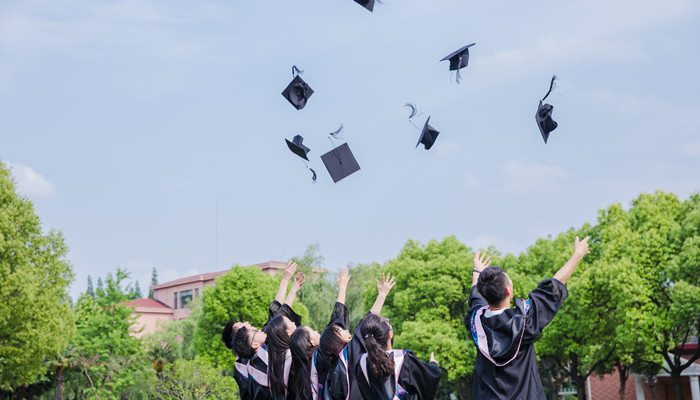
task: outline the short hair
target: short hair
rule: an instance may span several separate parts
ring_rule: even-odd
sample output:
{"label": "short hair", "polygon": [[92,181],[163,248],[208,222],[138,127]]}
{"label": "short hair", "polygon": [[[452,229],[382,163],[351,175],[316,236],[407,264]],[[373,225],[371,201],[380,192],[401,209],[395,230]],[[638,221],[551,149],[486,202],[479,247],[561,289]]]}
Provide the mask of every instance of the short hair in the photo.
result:
{"label": "short hair", "polygon": [[232,342],[232,349],[239,357],[244,358],[251,358],[255,353],[255,351],[252,347],[249,338],[249,330],[244,326],[237,330],[237,331],[233,337]]}
{"label": "short hair", "polygon": [[508,283],[508,277],[502,268],[493,266],[484,269],[480,272],[477,284],[477,289],[480,293],[490,305],[500,303],[506,296],[505,290]]}

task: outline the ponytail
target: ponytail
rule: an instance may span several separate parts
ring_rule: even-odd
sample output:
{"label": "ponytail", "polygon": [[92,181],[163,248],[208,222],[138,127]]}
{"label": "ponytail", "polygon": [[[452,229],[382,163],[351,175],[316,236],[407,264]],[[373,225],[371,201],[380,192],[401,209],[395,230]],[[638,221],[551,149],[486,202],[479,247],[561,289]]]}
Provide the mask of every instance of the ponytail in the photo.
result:
{"label": "ponytail", "polygon": [[394,372],[394,359],[386,352],[389,340],[389,333],[391,330],[391,325],[386,319],[374,314],[370,314],[365,317],[361,331],[364,340],[368,358],[371,362],[371,367],[374,373],[383,379],[391,376]]}

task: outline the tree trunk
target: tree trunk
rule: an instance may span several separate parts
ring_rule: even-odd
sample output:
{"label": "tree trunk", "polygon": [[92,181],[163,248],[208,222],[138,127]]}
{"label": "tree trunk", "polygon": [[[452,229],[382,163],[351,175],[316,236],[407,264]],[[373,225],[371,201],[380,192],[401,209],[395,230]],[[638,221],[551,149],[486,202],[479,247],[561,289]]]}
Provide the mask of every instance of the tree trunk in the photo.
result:
{"label": "tree trunk", "polygon": [[57,374],[57,386],[55,399],[58,400],[63,400],[63,390],[65,378],[64,374],[65,370],[64,368],[59,368]]}
{"label": "tree trunk", "polygon": [[673,379],[674,387],[674,396],[676,400],[683,400],[682,394],[681,381],[681,375],[682,370],[677,370],[673,369],[671,374]]}
{"label": "tree trunk", "polygon": [[620,400],[624,400],[625,398],[625,388],[626,382],[629,376],[629,368],[631,367],[626,367],[618,363],[616,365],[619,375],[620,388],[619,389],[619,396]]}

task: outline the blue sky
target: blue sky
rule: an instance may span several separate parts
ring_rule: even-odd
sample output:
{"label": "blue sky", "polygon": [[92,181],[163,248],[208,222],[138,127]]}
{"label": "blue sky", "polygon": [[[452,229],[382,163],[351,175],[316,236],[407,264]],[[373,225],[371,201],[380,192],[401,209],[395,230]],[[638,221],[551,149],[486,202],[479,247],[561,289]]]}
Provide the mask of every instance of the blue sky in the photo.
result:
{"label": "blue sky", "polygon": [[[700,54],[700,4],[695,0],[544,2],[500,1],[494,2],[387,0],[371,14],[351,0],[264,1],[60,1],[7,0],[0,3],[0,159],[11,166],[20,191],[33,201],[45,227],[64,232],[76,278],[70,292],[73,297],[85,289],[88,273],[95,279],[122,266],[146,289],[155,266],[161,281],[269,260],[285,260],[303,253],[308,244],[318,243],[327,269],[394,258],[409,237],[424,242],[453,235],[472,247],[496,246],[500,251],[518,253],[541,237],[594,221],[598,210],[618,201],[625,205],[642,192],[673,191],[683,198],[700,189]],[[340,126],[362,169],[334,185],[319,157],[332,148],[326,136]],[[533,118],[553,74],[560,76],[559,85],[549,99],[559,126],[545,146]],[[292,78],[291,65],[302,67],[303,77],[315,91],[304,110],[297,111],[279,94]],[[407,120],[406,102],[415,103],[421,112],[414,121],[420,126],[428,116],[440,135],[432,150],[415,149],[418,132]],[[462,71],[462,84],[455,83],[442,57],[472,41],[469,66]],[[314,185],[302,162],[287,149],[284,139],[301,133],[319,179]]]}

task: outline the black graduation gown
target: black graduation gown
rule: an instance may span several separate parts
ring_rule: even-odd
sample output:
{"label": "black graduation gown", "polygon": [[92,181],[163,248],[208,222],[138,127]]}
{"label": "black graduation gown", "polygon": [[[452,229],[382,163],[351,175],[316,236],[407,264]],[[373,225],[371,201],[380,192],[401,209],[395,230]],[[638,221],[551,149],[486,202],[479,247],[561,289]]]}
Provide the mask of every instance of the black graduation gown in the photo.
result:
{"label": "black graduation gown", "polygon": [[[355,366],[359,360],[361,355],[366,352],[364,344],[364,339],[361,334],[361,330],[364,322],[364,317],[354,329],[352,338],[344,350],[347,355],[347,369],[344,363],[337,361],[330,368],[324,387],[324,400],[346,400],[349,391],[349,400],[362,400],[362,396],[359,390],[355,374]],[[371,314],[368,311],[367,315]]]}
{"label": "black graduation gown", "polygon": [[[267,347],[263,344],[251,358],[248,364],[249,368],[248,395],[246,399],[243,398],[243,394],[241,394],[242,399],[247,400],[274,400],[268,386],[267,370],[268,360]],[[291,320],[298,326],[302,323],[301,317],[293,311],[293,309],[286,304],[281,304],[275,300],[270,304],[268,320],[262,328],[264,331],[270,320],[279,315],[287,316]]]}
{"label": "black graduation gown", "polygon": [[[481,326],[480,330],[476,320],[479,309],[488,306],[487,302],[478,292],[476,286],[472,287],[469,300],[470,310],[464,321],[478,349],[475,364],[474,382],[472,388],[472,398],[479,399],[519,400],[524,399],[546,399],[538,371],[534,343],[544,328],[554,317],[568,295],[568,291],[565,285],[556,279],[549,279],[542,282],[529,295],[529,300],[517,299],[515,303],[516,307],[507,309],[500,314],[487,317],[482,314],[478,317]],[[479,330],[483,336],[479,339]]]}
{"label": "black graduation gown", "polygon": [[442,372],[437,363],[420,361],[412,350],[392,350],[392,352],[399,351],[404,351],[404,361],[399,373],[398,383],[402,389],[396,394],[396,379],[395,374],[383,379],[376,375],[371,367],[371,360],[367,359],[367,376],[366,378],[359,363],[355,367],[359,389],[364,400],[392,400],[396,397],[402,400],[433,400],[437,392]]}
{"label": "black graduation gown", "polygon": [[241,400],[249,400],[249,381],[248,364],[251,359],[240,357],[235,360],[234,378],[239,388],[240,396]]}
{"label": "black graduation gown", "polygon": [[[317,387],[312,389],[312,393],[317,390],[319,399],[323,399],[323,393],[325,385],[325,382],[331,368],[329,360],[316,349],[312,361],[314,362],[313,367],[316,371]],[[329,322],[326,328],[336,325],[347,330],[349,325],[349,312],[346,306],[342,303],[336,302]]]}

